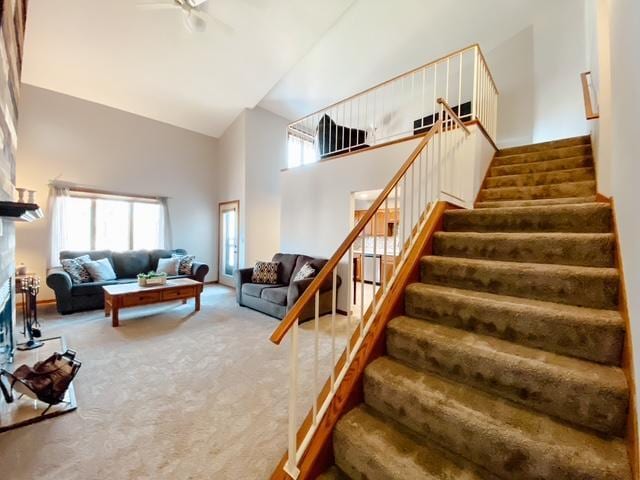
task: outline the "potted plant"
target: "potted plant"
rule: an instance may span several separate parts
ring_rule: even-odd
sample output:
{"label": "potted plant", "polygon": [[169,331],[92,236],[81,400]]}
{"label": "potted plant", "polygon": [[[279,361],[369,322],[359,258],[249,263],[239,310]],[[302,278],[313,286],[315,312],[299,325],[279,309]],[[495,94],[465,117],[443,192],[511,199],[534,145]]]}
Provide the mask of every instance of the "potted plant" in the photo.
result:
{"label": "potted plant", "polygon": [[141,273],[137,275],[138,284],[141,286],[152,286],[165,285],[167,281],[167,274],[163,272],[157,273],[159,272],[151,271],[145,274]]}

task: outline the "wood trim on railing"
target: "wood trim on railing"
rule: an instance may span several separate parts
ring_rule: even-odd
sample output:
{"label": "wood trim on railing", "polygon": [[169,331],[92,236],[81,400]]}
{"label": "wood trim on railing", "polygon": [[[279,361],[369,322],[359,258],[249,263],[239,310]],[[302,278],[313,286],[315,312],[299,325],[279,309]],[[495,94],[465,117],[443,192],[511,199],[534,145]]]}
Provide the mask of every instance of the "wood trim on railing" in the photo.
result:
{"label": "wood trim on railing", "polygon": [[583,92],[583,98],[585,107],[585,111],[587,120],[598,119],[599,117],[599,113],[593,111],[593,105],[589,83],[587,78],[592,72],[588,71],[581,73],[581,80]]}
{"label": "wood trim on railing", "polygon": [[[331,440],[334,427],[343,414],[363,401],[362,380],[365,368],[372,360],[386,353],[385,338],[386,326],[391,319],[404,313],[404,292],[408,284],[419,280],[420,264],[419,260],[422,256],[430,254],[434,233],[441,230],[444,213],[448,210],[458,208],[440,200],[435,206],[431,216],[419,234],[403,265],[398,272],[395,283],[391,285],[384,304],[378,313],[371,327],[330,404],[326,413],[320,421],[312,441],[299,462],[300,474],[298,480],[314,479],[331,465],[333,461],[331,446]],[[288,457],[286,452],[271,476],[271,480],[291,480],[283,469]],[[310,427],[313,410],[310,411],[298,432],[298,443],[304,438]],[[330,384],[326,383],[318,398],[318,404],[326,398]],[[344,352],[336,368],[340,370],[344,364]],[[351,345],[355,344],[360,329],[355,330]]]}
{"label": "wood trim on railing", "polygon": [[[289,127],[307,118],[325,111],[342,103],[381,87],[387,84],[397,80],[406,75],[408,75],[430,66],[441,62],[451,57],[473,49],[477,47],[480,54],[489,72],[488,65],[483,54],[480,46],[477,42],[467,47],[462,48],[413,69],[398,75],[390,79],[368,88],[313,112],[295,120],[288,125]],[[499,93],[490,72],[489,75],[496,91],[496,93]]]}
{"label": "wood trim on railing", "polygon": [[286,334],[294,324],[300,315],[303,309],[313,298],[316,292],[332,274],[333,271],[381,206],[411,166],[426,145],[440,129],[443,119],[439,119],[425,135],[422,141],[418,144],[409,157],[380,194],[363,217],[353,229],[297,301],[282,320],[269,339],[274,343],[279,345]]}

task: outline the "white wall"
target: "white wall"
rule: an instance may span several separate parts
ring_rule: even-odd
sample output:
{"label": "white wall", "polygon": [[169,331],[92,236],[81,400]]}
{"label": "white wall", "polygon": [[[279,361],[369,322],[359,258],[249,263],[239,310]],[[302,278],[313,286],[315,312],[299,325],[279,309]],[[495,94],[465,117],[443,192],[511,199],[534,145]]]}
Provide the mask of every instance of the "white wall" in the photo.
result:
{"label": "white wall", "polygon": [[[246,206],[244,200],[245,186],[246,131],[245,127],[246,121],[244,111],[233,122],[219,139],[219,145],[216,166],[215,181],[217,193],[217,202],[239,201],[239,240],[238,251],[239,265],[243,266],[245,262],[245,233]],[[217,239],[216,246],[219,240]]]}
{"label": "white wall", "polygon": [[[37,201],[46,209],[49,181],[56,179],[123,193],[168,196],[173,233],[173,246],[186,249],[211,266],[210,280],[217,277],[216,244],[217,215],[215,207],[215,183],[211,181],[214,171],[217,146],[216,139],[83,100],[28,85],[23,85],[20,102],[19,137],[17,168],[17,182],[19,186],[37,190]],[[17,262],[23,262],[34,272],[45,278],[48,253],[47,218],[28,224],[18,224],[16,258]],[[53,298],[52,292],[46,286],[41,294],[42,299]]]}
{"label": "white wall", "polygon": [[246,158],[245,173],[246,249],[245,253],[246,265],[254,265],[257,260],[270,260],[280,247],[280,208],[281,194],[280,171],[287,166],[287,139],[286,134],[287,120],[261,108],[246,110]]}
{"label": "white wall", "polygon": [[640,178],[640,164],[639,160],[640,144],[637,122],[640,100],[638,96],[638,85],[640,85],[640,60],[637,54],[637,49],[640,44],[640,3],[635,0],[610,0],[610,38],[612,121],[613,172],[612,179],[612,192],[615,203],[616,216],[626,285],[632,337],[635,348],[634,362],[636,375],[640,370],[640,248],[640,224],[638,212],[638,185]]}
{"label": "white wall", "polygon": [[532,143],[534,124],[534,102],[535,98],[534,73],[534,30],[532,24],[486,54],[488,63],[499,90],[498,109],[498,142],[501,147],[515,146]]}
{"label": "white wall", "polygon": [[538,10],[534,20],[534,81],[535,89],[533,142],[539,142],[586,134],[590,132],[585,118],[579,74],[586,70],[586,49],[584,0],[564,0],[554,2],[552,8],[542,8]]}
{"label": "white wall", "polygon": [[280,170],[286,167],[287,159],[286,127],[288,123],[286,119],[260,108],[244,110],[220,138],[216,177],[219,202],[240,200],[240,214],[239,267],[254,265],[257,260],[268,260],[278,251],[280,243]]}

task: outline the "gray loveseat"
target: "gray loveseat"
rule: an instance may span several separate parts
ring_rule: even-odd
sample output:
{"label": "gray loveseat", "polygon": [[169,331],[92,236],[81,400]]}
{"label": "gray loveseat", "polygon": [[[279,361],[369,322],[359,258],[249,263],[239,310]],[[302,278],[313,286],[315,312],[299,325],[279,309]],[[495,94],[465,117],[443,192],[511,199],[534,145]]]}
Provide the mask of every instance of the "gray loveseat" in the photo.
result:
{"label": "gray loveseat", "polygon": [[[277,253],[271,261],[279,262],[278,281],[277,285],[251,283],[253,268],[238,269],[234,273],[237,302],[241,305],[257,310],[274,317],[282,319],[314,279],[310,278],[294,282],[293,279],[297,273],[306,263],[311,263],[317,274],[326,263],[327,259],[320,259],[304,255]],[[332,281],[330,277],[321,287],[319,307],[320,315],[330,313],[332,306]],[[305,308],[300,317],[300,322],[314,317],[314,303],[312,300]],[[341,278],[337,275],[337,290],[341,283]]]}
{"label": "gray loveseat", "polygon": [[[157,268],[159,258],[169,258],[174,253],[186,256],[186,251],[181,249],[173,250],[145,250],[118,252],[113,252],[109,250],[95,251],[61,251],[60,260],[74,258],[84,255],[89,255],[92,260],[107,258],[110,262],[116,274],[116,280],[104,282],[95,282],[74,284],[69,274],[60,267],[50,269],[47,274],[47,285],[55,291],[57,311],[62,314],[67,314],[85,310],[104,308],[104,296],[102,287],[107,285],[136,282],[138,273],[146,273]],[[168,278],[190,278],[203,282],[209,268],[206,264],[193,262],[191,275],[182,275]]]}

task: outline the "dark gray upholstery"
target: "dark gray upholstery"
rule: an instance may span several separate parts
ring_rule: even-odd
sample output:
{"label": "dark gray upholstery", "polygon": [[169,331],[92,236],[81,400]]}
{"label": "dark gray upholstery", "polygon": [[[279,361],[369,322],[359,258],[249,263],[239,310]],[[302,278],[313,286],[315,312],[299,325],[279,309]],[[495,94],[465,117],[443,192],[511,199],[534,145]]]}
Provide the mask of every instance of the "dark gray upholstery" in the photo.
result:
{"label": "dark gray upholstery", "polygon": [[259,284],[247,283],[242,285],[242,294],[245,295],[254,297],[261,298],[263,290],[276,287],[281,287],[282,285]]}
{"label": "dark gray upholstery", "polygon": [[140,250],[136,251],[130,251],[118,253],[113,257],[114,270],[117,278],[135,278],[140,272],[148,272],[152,270],[149,252],[145,250]]}
{"label": "dark gray upholstery", "polygon": [[[157,268],[158,258],[169,258],[174,253],[182,255],[188,254],[182,249],[166,250],[112,252],[107,250],[99,251],[61,251],[60,259],[75,258],[84,255],[89,255],[91,259],[96,260],[107,257],[113,266],[117,276],[117,280],[106,282],[95,282],[80,284],[73,284],[69,275],[60,267],[49,269],[47,276],[47,285],[55,291],[57,309],[59,313],[66,314],[84,310],[104,308],[104,295],[102,287],[111,284],[136,282],[137,273],[146,273]],[[208,264],[193,262],[191,275],[181,275],[168,278],[191,278],[203,283],[209,270]]]}
{"label": "dark gray upholstery", "polygon": [[[284,285],[268,285],[251,283],[251,275],[254,268],[247,268],[236,270],[234,274],[236,289],[236,297],[239,304],[262,312],[271,316],[282,319],[314,279],[310,278],[295,282],[292,280],[305,263],[311,263],[315,268],[318,274],[328,260],[302,255],[277,253],[272,260],[280,263],[279,274],[279,281]],[[323,284],[320,290],[320,315],[330,313],[332,306],[332,280],[330,276],[327,281]],[[300,320],[304,321],[315,317],[314,302],[310,302],[303,310]],[[341,286],[341,279],[338,275],[336,289]]]}

